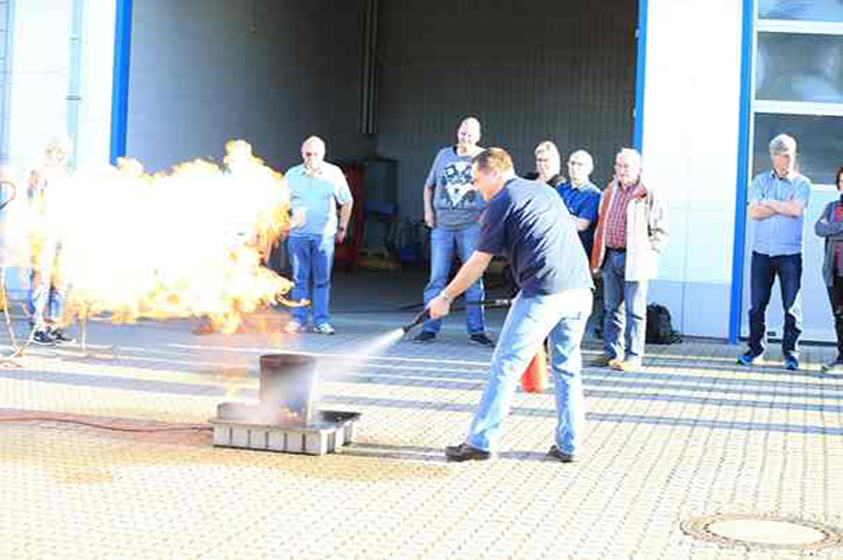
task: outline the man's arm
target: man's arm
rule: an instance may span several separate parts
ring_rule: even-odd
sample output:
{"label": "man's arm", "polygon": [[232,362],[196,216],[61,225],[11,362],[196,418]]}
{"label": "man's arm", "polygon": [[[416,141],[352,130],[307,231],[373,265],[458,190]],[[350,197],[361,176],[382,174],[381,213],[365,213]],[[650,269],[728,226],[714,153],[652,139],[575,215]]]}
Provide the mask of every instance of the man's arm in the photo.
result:
{"label": "man's arm", "polygon": [[353,206],[353,201],[350,201],[340,206],[339,225],[336,237],[337,243],[342,243],[346,237],[347,233],[348,223],[349,223]]}
{"label": "man's arm", "polygon": [[455,277],[442,291],[437,297],[430,301],[428,308],[431,317],[435,319],[448,314],[451,302],[464,292],[475,282],[481,277],[493,258],[492,254],[479,251],[475,251],[464,264],[460,269]]}
{"label": "man's arm", "polygon": [[835,207],[836,202],[829,202],[815,224],[815,234],[820,237],[827,238],[831,238],[837,240],[843,240],[843,221],[831,221],[830,219]]}
{"label": "man's arm", "polygon": [[584,218],[574,217],[575,223],[576,223],[577,231],[580,232],[587,230],[590,226],[592,222]]}
{"label": "man's arm", "polygon": [[792,200],[785,201],[771,200],[764,200],[759,203],[769,209],[775,214],[778,214],[790,217],[798,218],[802,216],[805,208],[805,202],[801,200]]}
{"label": "man's arm", "polygon": [[435,227],[435,216],[432,205],[433,191],[433,186],[429,184],[426,184],[423,189],[424,209],[424,220],[426,225],[431,229]]}
{"label": "man's arm", "polygon": [[766,205],[764,200],[752,203],[748,207],[748,213],[750,218],[754,220],[764,220],[777,214],[773,209]]}

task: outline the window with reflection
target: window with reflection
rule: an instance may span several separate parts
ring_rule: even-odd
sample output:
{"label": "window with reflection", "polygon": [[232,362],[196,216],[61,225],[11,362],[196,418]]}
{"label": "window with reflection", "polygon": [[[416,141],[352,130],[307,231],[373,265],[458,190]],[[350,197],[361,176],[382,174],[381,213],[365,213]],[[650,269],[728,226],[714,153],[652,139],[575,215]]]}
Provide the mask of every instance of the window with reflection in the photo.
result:
{"label": "window with reflection", "polygon": [[758,36],[756,59],[756,99],[764,100],[809,102],[818,103],[843,103],[843,36],[811,34],[773,33],[760,32]]}
{"label": "window with reflection", "polygon": [[843,22],[843,0],[758,0],[758,14],[760,19],[805,21],[830,22]]}

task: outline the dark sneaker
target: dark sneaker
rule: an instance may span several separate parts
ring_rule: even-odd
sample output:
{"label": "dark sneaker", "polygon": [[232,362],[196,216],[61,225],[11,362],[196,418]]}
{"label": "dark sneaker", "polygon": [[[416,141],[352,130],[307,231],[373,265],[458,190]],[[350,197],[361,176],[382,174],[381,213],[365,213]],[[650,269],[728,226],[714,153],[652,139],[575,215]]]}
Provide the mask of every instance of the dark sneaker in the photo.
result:
{"label": "dark sneaker", "polygon": [[457,446],[449,446],[445,448],[445,454],[448,461],[460,462],[472,460],[476,460],[481,461],[491,459],[491,453],[471,446],[464,443]]}
{"label": "dark sneaker", "polygon": [[49,331],[45,330],[38,330],[33,333],[32,339],[32,343],[45,346],[52,346],[56,344],[56,340],[52,336]]}
{"label": "dark sneaker", "polygon": [[435,342],[436,334],[432,332],[426,331],[421,331],[413,340],[413,342],[426,344],[427,343],[431,343]]}
{"label": "dark sneaker", "polygon": [[477,333],[469,336],[470,342],[483,346],[493,348],[496,344],[484,333]]}
{"label": "dark sneaker", "polygon": [[799,369],[800,365],[798,358],[794,355],[786,355],[784,359],[784,366],[787,370],[791,371],[795,371]]}
{"label": "dark sneaker", "polygon": [[574,456],[575,455],[563,452],[556,444],[553,444],[547,454],[548,456],[556,459],[563,463],[569,463],[574,462]]}
{"label": "dark sneaker", "polygon": [[737,364],[744,366],[751,366],[760,363],[762,359],[762,355],[759,354],[757,355],[749,351],[748,351],[737,359]]}
{"label": "dark sneaker", "polygon": [[825,373],[839,374],[843,373],[843,357],[839,357],[834,361],[829,363],[822,366],[821,371]]}
{"label": "dark sneaker", "polygon": [[607,355],[602,355],[588,364],[593,367],[609,367],[614,368],[618,364],[619,364],[623,361],[615,357],[605,356]]}
{"label": "dark sneaker", "polygon": [[73,344],[75,341],[75,339],[67,335],[64,329],[56,328],[57,329],[52,329],[48,332],[57,344]]}

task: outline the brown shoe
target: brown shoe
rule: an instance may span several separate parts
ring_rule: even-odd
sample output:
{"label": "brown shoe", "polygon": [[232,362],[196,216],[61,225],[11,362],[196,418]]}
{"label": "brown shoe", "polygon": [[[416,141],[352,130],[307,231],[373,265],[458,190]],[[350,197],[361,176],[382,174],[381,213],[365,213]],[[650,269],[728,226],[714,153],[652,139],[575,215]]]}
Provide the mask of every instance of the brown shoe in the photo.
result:
{"label": "brown shoe", "polygon": [[601,356],[592,361],[589,365],[596,367],[608,367],[615,368],[617,364],[623,361],[615,357],[605,356],[607,355],[601,355]]}
{"label": "brown shoe", "polygon": [[609,366],[614,370],[626,372],[629,371],[641,370],[643,366],[642,362],[639,360],[618,360]]}

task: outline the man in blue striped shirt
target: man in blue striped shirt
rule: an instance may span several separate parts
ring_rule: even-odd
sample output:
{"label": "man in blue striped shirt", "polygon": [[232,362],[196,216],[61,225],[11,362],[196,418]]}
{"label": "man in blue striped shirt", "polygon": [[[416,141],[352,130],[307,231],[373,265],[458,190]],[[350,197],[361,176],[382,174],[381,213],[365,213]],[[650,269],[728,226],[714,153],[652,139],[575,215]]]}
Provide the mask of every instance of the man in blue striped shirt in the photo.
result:
{"label": "man in blue striped shirt", "polygon": [[775,278],[779,278],[784,314],[784,330],[782,346],[785,366],[790,371],[799,369],[798,346],[802,320],[801,303],[802,252],[803,215],[809,200],[811,183],[807,178],[796,171],[796,141],[788,135],[779,134],[769,144],[773,170],[757,175],[752,184],[748,212],[754,228],[754,237],[751,267],[751,306],[749,311],[750,333],[747,350],[738,360],[739,364],[749,366],[762,358],[766,345],[766,312]]}

